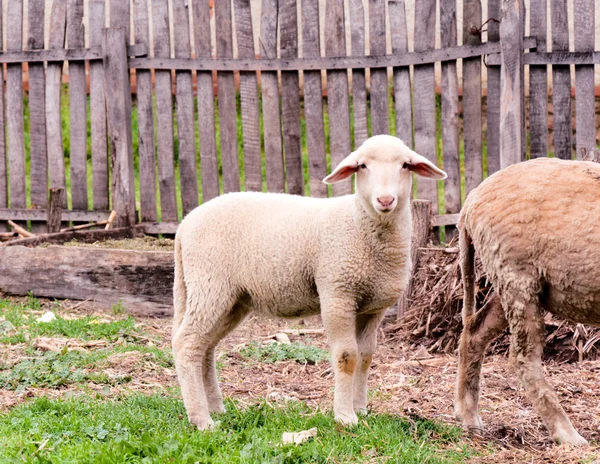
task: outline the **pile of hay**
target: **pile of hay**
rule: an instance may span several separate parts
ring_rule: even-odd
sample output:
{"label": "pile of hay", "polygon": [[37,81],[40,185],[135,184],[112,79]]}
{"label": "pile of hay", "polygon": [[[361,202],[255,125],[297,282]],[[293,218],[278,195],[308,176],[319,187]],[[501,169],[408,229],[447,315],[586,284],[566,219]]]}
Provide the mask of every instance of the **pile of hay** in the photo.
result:
{"label": "pile of hay", "polygon": [[[461,315],[463,292],[459,262],[458,248],[452,246],[448,248],[434,247],[419,249],[418,264],[413,277],[412,291],[408,298],[407,310],[399,319],[385,327],[388,336],[399,341],[409,340],[426,347],[429,352],[453,353],[456,349],[462,328]],[[580,361],[584,359],[596,359],[600,353],[600,329],[593,327],[570,323],[553,317],[549,312],[546,316],[547,338],[544,353],[544,358],[562,361]],[[477,261],[476,269],[477,281],[477,301],[479,309],[486,301],[491,291],[491,285],[482,271],[481,264]],[[493,342],[487,352],[498,354],[505,354],[509,351],[508,329],[503,336]]]}

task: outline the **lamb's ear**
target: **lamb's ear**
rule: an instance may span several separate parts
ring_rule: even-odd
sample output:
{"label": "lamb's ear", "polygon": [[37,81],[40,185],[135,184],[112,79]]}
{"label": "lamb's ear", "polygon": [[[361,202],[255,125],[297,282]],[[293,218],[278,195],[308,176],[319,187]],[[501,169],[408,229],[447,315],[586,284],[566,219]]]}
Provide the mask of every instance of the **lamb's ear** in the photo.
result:
{"label": "lamb's ear", "polygon": [[338,165],[333,171],[332,173],[323,179],[323,183],[330,184],[336,183],[348,178],[358,170],[358,156],[356,152],[353,152],[344,159]]}
{"label": "lamb's ear", "polygon": [[438,180],[447,179],[447,174],[432,163],[426,158],[412,151],[406,166],[410,171],[414,171],[417,175]]}

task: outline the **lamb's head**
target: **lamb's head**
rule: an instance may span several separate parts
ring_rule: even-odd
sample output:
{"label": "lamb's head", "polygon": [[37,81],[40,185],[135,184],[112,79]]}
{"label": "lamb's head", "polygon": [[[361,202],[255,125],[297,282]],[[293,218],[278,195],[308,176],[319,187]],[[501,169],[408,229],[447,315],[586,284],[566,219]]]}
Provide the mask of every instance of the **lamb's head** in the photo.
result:
{"label": "lamb's head", "polygon": [[398,204],[405,204],[410,197],[412,189],[411,171],[421,176],[433,179],[445,179],[448,175],[424,157],[416,153],[409,148],[398,138],[387,135],[377,135],[366,140],[359,148],[344,159],[323,182],[330,184],[341,181],[356,173],[355,190],[367,212],[381,216],[387,215],[396,209]]}

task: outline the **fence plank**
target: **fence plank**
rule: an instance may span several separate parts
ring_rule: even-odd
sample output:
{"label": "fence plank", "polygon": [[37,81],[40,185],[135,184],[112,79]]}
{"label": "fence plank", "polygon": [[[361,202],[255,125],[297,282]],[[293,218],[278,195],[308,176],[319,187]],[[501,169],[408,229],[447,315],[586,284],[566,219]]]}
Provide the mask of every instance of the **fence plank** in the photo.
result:
{"label": "fence plank", "polygon": [[[281,86],[283,138],[287,186],[288,193],[299,195],[304,194],[304,185],[302,159],[301,139],[299,89],[299,76],[297,71],[282,71],[281,76],[282,88]],[[279,0],[280,39],[280,52],[281,58],[296,58],[298,54],[298,33],[297,6],[295,0]]]}
{"label": "fence plank", "polygon": [[[403,140],[408,146],[413,147],[412,120],[412,112],[410,71],[409,67],[393,67],[394,91],[394,95],[396,119],[396,136]],[[393,54],[402,54],[408,52],[408,40],[405,4],[404,0],[390,0],[388,4]]]}
{"label": "fence plank", "polygon": [[117,28],[125,28],[126,32],[126,38],[128,44],[130,41],[130,0],[110,0],[110,27]]}
{"label": "fence plank", "polygon": [[[371,90],[370,95],[371,109],[372,131],[372,135],[385,134],[389,134],[389,128],[388,105],[389,104],[388,81],[388,76],[386,68],[372,69],[370,73],[370,82]],[[370,55],[386,55],[386,31],[385,0],[369,0]]]}
{"label": "fence plank", "polygon": [[[71,62],[69,66],[70,151],[71,189],[71,201],[74,209],[88,209],[87,170],[87,143],[86,78],[85,63]],[[67,12],[67,42],[69,47],[80,48],[84,46],[84,34],[83,23],[84,5],[83,0],[69,0]]]}
{"label": "fence plank", "polygon": [[[457,67],[455,62],[442,62],[442,92],[441,97],[443,161],[444,169],[448,175],[444,185],[445,209],[446,213],[459,213],[461,205],[461,188],[459,148],[458,111],[458,90]],[[457,42],[456,0],[440,0],[440,18],[441,40],[442,47],[454,46]]]}
{"label": "fence plank", "polygon": [[[279,86],[277,72],[261,72],[262,105],[266,164],[267,189],[271,192],[283,192],[285,188],[283,157],[281,137],[280,103],[279,98]],[[277,58],[278,4],[278,0],[262,0],[261,16],[260,53],[262,60]]]}
{"label": "fence plank", "polygon": [[[586,152],[596,147],[595,123],[594,72],[594,65],[576,66],[575,86],[576,92],[575,108],[576,118],[576,143],[577,147],[576,154],[579,159],[582,155],[582,151]],[[595,4],[594,0],[575,0],[574,5],[575,51],[594,51],[595,36],[594,32]]]}
{"label": "fence plank", "polygon": [[[481,58],[471,58],[463,60],[463,121],[464,143],[465,185],[467,194],[482,181],[482,123],[481,100]],[[464,0],[463,42],[469,44],[477,44],[481,42],[481,34],[469,32],[473,28],[479,28],[482,22],[481,0]]]}
{"label": "fence plank", "polygon": [[[369,137],[368,126],[368,113],[366,83],[366,71],[363,69],[353,69],[352,74],[352,88],[354,127],[354,148],[359,147]],[[351,36],[351,46],[352,56],[365,56],[365,12],[362,0],[349,0],[349,5]]]}
{"label": "fence plank", "polygon": [[[43,207],[47,205],[48,190],[47,149],[46,144],[45,71],[43,64],[31,63],[29,67],[29,91],[30,125],[31,201],[32,207]],[[44,22],[45,4],[44,0],[29,0],[28,14],[29,20],[29,26],[27,48],[32,50],[44,48]],[[33,231],[46,230],[45,224],[32,224]]]}
{"label": "fence plank", "polygon": [[[553,110],[554,134],[554,156],[564,159],[571,159],[572,155],[572,119],[571,86],[570,66],[566,65],[553,65],[552,70],[553,80],[553,90],[552,94]],[[553,51],[559,51],[563,50],[568,51],[569,45],[569,38],[567,6],[567,0],[554,0],[551,6],[552,36],[552,47]]]}
{"label": "fence plank", "polygon": [[[434,85],[434,65],[420,65],[414,67],[414,99],[415,103],[414,117],[415,151],[436,164],[436,107]],[[416,3],[415,20],[415,26],[419,33],[415,35],[415,42],[414,46],[416,51],[421,51],[434,48],[436,11],[435,6],[435,0],[423,0]],[[419,177],[417,184],[417,198],[432,201],[433,214],[437,214],[438,208],[436,182]]]}
{"label": "fence plank", "polygon": [[[176,71],[176,95],[180,180],[183,211],[184,216],[198,205],[198,194],[195,139],[194,122],[194,107],[192,73],[188,71]],[[173,21],[178,26],[174,28],[175,56],[180,57],[191,58],[191,46],[189,28],[189,13],[187,0],[173,0]]]}
{"label": "fence plank", "polygon": [[[4,79],[0,79],[0,208],[6,208],[8,205],[8,186],[6,150],[6,128],[5,113],[4,109],[5,105],[5,92]],[[3,37],[3,15],[2,8],[0,8],[0,37]],[[0,224],[0,232],[4,232],[8,230],[8,227],[4,224]],[[4,77],[4,66],[0,64],[0,71]],[[0,43],[0,50],[4,49],[3,43]]]}
{"label": "fence plank", "polygon": [[[314,197],[327,197],[328,193],[327,185],[321,181],[327,174],[327,170],[323,112],[322,75],[321,71],[304,71],[304,100],[309,168],[310,184],[310,195]],[[303,57],[320,57],[319,0],[303,0],[302,5],[302,21]],[[366,130],[366,102],[364,112],[364,121]]]}
{"label": "fence plank", "polygon": [[[26,184],[24,132],[23,89],[22,76],[23,78],[22,64],[8,64],[7,69],[6,86],[7,100],[8,144],[8,155],[10,171],[10,206],[18,208],[26,206]],[[15,0],[8,3],[7,15],[10,19],[7,23],[7,50],[21,50],[23,39],[23,0]]]}
{"label": "fence plank", "polygon": [[501,87],[500,141],[500,168],[502,169],[519,162],[523,159],[524,148],[522,144],[522,133],[524,129],[522,106],[522,76],[523,72],[522,59],[523,25],[522,19],[524,15],[524,0],[503,0],[502,7],[502,16],[500,26],[500,39],[502,48]]}
{"label": "fence plank", "polygon": [[[62,188],[66,191],[66,182],[63,145],[62,138],[61,103],[62,74],[63,62],[51,62],[47,64],[46,75],[46,115],[47,137],[48,163],[50,187],[55,188]],[[66,0],[55,0],[52,7],[50,20],[49,43],[49,49],[59,49],[64,47],[66,35]],[[63,197],[63,208],[67,207],[66,193]]]}
{"label": "fence plank", "polygon": [[[158,172],[160,195],[161,221],[177,221],[177,210],[174,165],[173,103],[172,86],[172,76],[171,71],[155,70],[155,77],[158,163]],[[168,7],[167,0],[152,0],[152,12],[154,51],[154,57],[165,58],[170,57],[170,41]]]}
{"label": "fence plank", "polygon": [[[499,170],[500,166],[500,67],[487,67],[487,174],[490,175]],[[499,42],[499,22],[495,21],[500,19],[500,0],[488,0],[488,18],[494,18],[487,24],[488,32],[488,42]]]}
{"label": "fence plank", "polygon": [[[532,65],[529,67],[530,85],[529,114],[530,136],[530,157],[533,158],[548,156],[548,74],[546,65]],[[547,15],[546,0],[531,0],[530,32],[532,36],[536,38],[537,44],[536,51],[545,52],[547,48],[546,43]]]}
{"label": "fence plank", "polygon": [[[262,174],[260,128],[260,119],[258,97],[257,76],[255,72],[240,72],[240,92],[242,119],[245,177],[245,186],[247,191],[262,191]],[[238,51],[238,57],[256,59],[254,47],[254,35],[252,26],[251,5],[250,0],[234,0],[234,6]]]}
{"label": "fence plank", "polygon": [[[219,195],[219,178],[215,126],[214,93],[212,73],[208,71],[202,72],[198,71],[197,76],[197,92],[198,118],[200,141],[200,155],[202,179],[202,201],[207,201]],[[195,53],[197,58],[211,58],[210,18],[210,6],[205,0],[193,0],[193,14]]]}
{"label": "fence plank", "polygon": [[[104,67],[102,61],[90,61],[90,108],[91,130],[92,172],[93,210],[105,210],[109,208],[109,183],[106,111],[106,98],[104,88]],[[89,15],[90,19],[89,30],[90,47],[102,47],[102,32],[105,22],[105,0],[91,0],[89,4]],[[141,110],[140,103],[140,91],[138,82],[138,109]],[[140,114],[140,123],[144,117]],[[140,164],[142,158],[140,148]],[[144,74],[145,70],[139,73]]]}
{"label": "fence plank", "polygon": [[[237,150],[236,95],[233,72],[219,72],[217,76],[218,82],[218,100],[222,166],[223,170],[223,182],[224,192],[240,191],[240,184],[239,163]],[[215,21],[219,26],[216,31],[217,43],[216,52],[219,58],[233,58],[232,21],[232,13],[230,1],[215,2]]]}
{"label": "fence plank", "polygon": [[[330,125],[330,148],[332,169],[351,152],[350,126],[348,92],[348,74],[346,70],[327,71],[327,83],[328,109]],[[346,52],[345,35],[344,0],[331,0],[326,3],[326,21],[327,27],[325,31],[326,52],[327,56],[344,56]],[[352,193],[351,179],[332,185],[332,193],[337,196]]]}

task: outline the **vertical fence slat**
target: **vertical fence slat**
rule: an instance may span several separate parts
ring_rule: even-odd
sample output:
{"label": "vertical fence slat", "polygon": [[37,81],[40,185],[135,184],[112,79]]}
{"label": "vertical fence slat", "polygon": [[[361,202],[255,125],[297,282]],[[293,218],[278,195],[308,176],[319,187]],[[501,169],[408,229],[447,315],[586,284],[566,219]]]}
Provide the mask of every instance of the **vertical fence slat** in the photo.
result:
{"label": "vertical fence slat", "polygon": [[[348,93],[349,89],[348,82],[348,74],[346,70],[332,70],[327,72],[327,84],[328,110],[330,125],[330,148],[332,169],[351,152],[350,125]],[[344,0],[331,0],[326,3],[326,22],[327,26],[325,30],[326,55],[334,57],[346,56],[344,9]],[[352,189],[351,180],[349,179],[333,185],[332,190],[334,195],[343,195],[351,193]]]}
{"label": "vertical fence slat", "polygon": [[[87,168],[87,144],[86,79],[85,62],[69,62],[69,97],[70,131],[70,160],[71,182],[71,201],[74,209],[88,209]],[[67,44],[69,48],[84,48],[83,11],[84,7],[83,0],[69,0],[67,14]]]}
{"label": "vertical fence slat", "polygon": [[[595,121],[594,74],[594,65],[577,65],[576,70],[575,82],[576,96],[576,130],[577,158],[581,157],[583,151],[591,150],[596,147]],[[594,25],[595,9],[594,0],[574,0],[574,5],[575,51],[594,51],[595,33]]]}
{"label": "vertical fence slat", "polygon": [[[200,141],[200,155],[202,179],[202,201],[207,201],[219,195],[219,177],[215,126],[214,93],[212,72],[198,72],[197,73],[197,84],[198,118]],[[193,7],[195,51],[197,57],[211,57],[210,16],[210,6],[205,0],[193,0]]]}
{"label": "vertical fence slat", "polygon": [[[7,104],[8,140],[8,153],[10,172],[10,204],[12,208],[26,208],[26,181],[24,135],[23,81],[23,73],[22,64],[7,64]],[[7,15],[10,19],[7,23],[7,51],[22,51],[23,31],[23,0],[13,0],[8,3]]]}
{"label": "vertical fence slat", "polygon": [[[304,71],[304,99],[310,182],[310,194],[314,197],[327,197],[328,192],[327,185],[322,182],[327,173],[323,112],[322,75],[320,71]],[[302,9],[303,57],[320,57],[319,0],[302,0]],[[366,103],[365,105],[365,130],[366,128]]]}
{"label": "vertical fence slat", "polygon": [[[474,188],[478,186],[482,179],[482,123],[481,100],[481,57],[463,59],[463,114],[465,185],[467,194]],[[463,44],[473,45],[481,43],[481,34],[469,32],[473,28],[480,28],[482,21],[481,0],[464,0],[463,34]]]}
{"label": "vertical fence slat", "polygon": [[[29,96],[30,118],[30,151],[31,203],[32,207],[45,208],[47,204],[48,190],[47,149],[46,145],[45,72],[44,63],[29,63]],[[45,4],[44,0],[29,0],[28,21],[29,26],[27,46],[29,50],[44,49],[44,22]],[[46,230],[46,224],[32,224],[34,230]]]}
{"label": "vertical fence slat", "polygon": [[[6,148],[6,140],[5,136],[6,132],[5,109],[5,94],[4,78],[0,79],[0,208],[8,208],[8,186]],[[3,12],[1,7],[0,10],[0,37],[3,37]],[[0,224],[0,232],[6,231],[8,227],[4,224]],[[0,65],[0,71],[4,77],[4,66],[4,65]],[[0,51],[4,51],[3,42],[0,42]]]}
{"label": "vertical fence slat", "polygon": [[[442,83],[441,106],[443,161],[444,169],[448,175],[444,188],[445,200],[445,212],[451,214],[460,212],[461,202],[461,188],[459,151],[458,108],[458,85],[456,61],[442,62]],[[457,45],[457,33],[456,0],[440,0],[440,18],[441,40],[442,47],[452,47]]]}
{"label": "vertical fence slat", "polygon": [[[261,72],[262,104],[266,166],[267,188],[269,192],[283,192],[285,187],[283,157],[281,137],[281,128],[278,75],[274,72]],[[277,57],[278,2],[277,0],[263,0],[261,8],[261,19],[260,50],[261,58],[270,59]]]}
{"label": "vertical fence slat", "polygon": [[[530,65],[529,70],[530,83],[529,114],[530,140],[530,157],[533,158],[548,156],[548,74],[546,65]],[[536,38],[536,51],[545,52],[547,48],[546,43],[547,15],[546,0],[531,0],[530,27],[530,34]]]}
{"label": "vertical fence slat", "polygon": [[[106,98],[104,88],[104,67],[102,61],[91,61],[90,66],[90,108],[91,130],[92,172],[93,209],[98,210],[107,210],[109,206],[109,184],[108,161],[106,108]],[[102,32],[105,22],[105,0],[91,0],[89,4],[89,36],[90,46],[102,46]],[[138,84],[138,109],[139,107],[139,82]]]}
{"label": "vertical fence slat", "polygon": [[[233,72],[217,72],[219,120],[224,192],[240,191],[240,181],[239,164],[237,148],[236,94]],[[216,52],[218,58],[233,58],[232,21],[232,12],[230,0],[215,2],[215,20],[218,25],[216,33],[217,43]]]}
{"label": "vertical fence slat", "polygon": [[130,41],[130,0],[110,0],[110,27],[117,28],[125,28],[126,32],[126,39],[128,44]]}
{"label": "vertical fence slat", "polygon": [[[394,92],[396,127],[396,136],[403,140],[408,146],[413,147],[412,122],[412,109],[410,75],[410,69],[407,65],[402,67],[395,67],[393,70]],[[404,0],[390,0],[388,4],[390,23],[392,47],[393,54],[402,54],[408,52],[408,41],[407,26],[405,4]]]}
{"label": "vertical fence slat", "polygon": [[[304,185],[302,159],[299,90],[299,76],[297,71],[281,71],[282,91],[281,90],[282,106],[283,137],[288,193],[300,195],[304,194]],[[280,52],[281,58],[296,58],[298,54],[298,33],[297,6],[295,0],[280,0],[279,5],[280,37]]]}
{"label": "vertical fence slat", "polygon": [[[138,144],[140,188],[140,209],[141,221],[148,221],[152,222],[157,220],[156,187],[156,168],[154,134],[153,96],[152,91],[152,76],[151,71],[138,69],[136,73],[138,120]],[[148,6],[147,0],[134,0],[134,35],[136,43],[145,44],[150,49]]]}
{"label": "vertical fence slat", "polygon": [[[155,70],[155,83],[157,130],[158,172],[160,195],[161,217],[162,221],[169,222],[177,221],[177,210],[174,165],[173,103],[172,84],[172,72],[167,70]],[[152,0],[152,11],[154,55],[160,58],[170,58],[170,40],[168,7],[167,0]]]}
{"label": "vertical fence slat", "polygon": [[[553,107],[554,143],[554,155],[559,158],[566,159],[571,159],[572,155],[572,118],[571,85],[570,65],[552,65],[553,85],[552,97]],[[567,4],[567,0],[554,0],[551,5],[552,37],[552,51],[568,51],[569,47],[569,38]]]}
{"label": "vertical fence slat", "polygon": [[[240,92],[242,119],[245,177],[246,191],[262,191],[261,141],[260,136],[260,116],[259,112],[257,78],[256,72],[240,72]],[[238,58],[254,59],[256,55],[254,48],[254,35],[252,26],[251,5],[250,0],[234,0],[234,6],[238,51]]]}
{"label": "vertical fence slat", "polygon": [[[500,67],[487,67],[487,174],[490,175],[499,170],[500,166]],[[500,0],[488,0],[488,18],[494,18],[487,24],[488,32],[488,42],[499,42],[499,24],[496,20],[500,20]]]}
{"label": "vertical fence slat", "polygon": [[[66,192],[66,182],[64,156],[62,137],[61,104],[61,95],[63,62],[48,62],[46,72],[46,123],[49,179],[51,188],[62,188]],[[64,47],[66,35],[66,0],[54,0],[50,20],[49,49],[59,49]],[[67,207],[66,195],[62,195],[63,208]]]}
{"label": "vertical fence slat", "polygon": [[[370,95],[371,107],[372,135],[385,134],[389,134],[388,100],[389,96],[388,89],[388,79],[387,68],[370,69],[370,84],[371,90]],[[386,33],[385,0],[369,0],[369,7],[370,47],[370,55],[386,55]]]}
{"label": "vertical fence slat", "polygon": [[[415,103],[414,116],[415,151],[436,164],[436,108],[434,82],[434,65],[419,65],[414,67],[414,99]],[[414,45],[415,51],[424,51],[434,48],[435,41],[436,0],[420,0],[416,3],[415,20],[415,28],[418,32],[415,36],[415,41]],[[438,212],[437,191],[437,186],[435,182],[428,179],[418,178],[417,183],[418,198],[431,201],[434,215]]]}
{"label": "vertical fence slat", "polygon": [[[183,212],[184,216],[198,205],[198,194],[194,122],[194,107],[192,73],[188,71],[176,71],[176,105],[177,113],[179,166]],[[187,0],[173,0],[174,31],[175,53],[176,58],[191,58],[191,46],[189,29],[189,12]]]}
{"label": "vertical fence slat", "polygon": [[[354,129],[354,147],[357,148],[368,138],[368,114],[366,84],[366,71],[363,69],[352,69],[352,86]],[[352,56],[365,56],[365,14],[362,0],[349,0],[349,5],[351,36],[351,46]]]}

